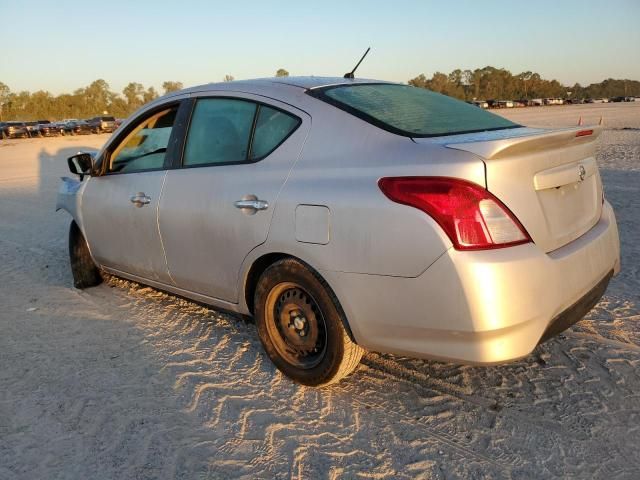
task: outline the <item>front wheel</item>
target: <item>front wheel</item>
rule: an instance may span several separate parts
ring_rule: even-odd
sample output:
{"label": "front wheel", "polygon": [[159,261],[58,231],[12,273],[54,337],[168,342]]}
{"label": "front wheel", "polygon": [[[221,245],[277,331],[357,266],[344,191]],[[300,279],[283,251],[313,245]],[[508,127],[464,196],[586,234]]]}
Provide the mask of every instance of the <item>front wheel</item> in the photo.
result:
{"label": "front wheel", "polygon": [[311,386],[322,386],[334,383],[349,374],[357,367],[364,350],[352,341],[343,326],[344,314],[334,293],[321,277],[300,261],[290,258],[278,261],[266,269],[259,279],[254,300],[256,321],[261,342],[271,360],[283,373],[298,383]]}
{"label": "front wheel", "polygon": [[93,261],[85,238],[76,222],[72,221],[70,226],[69,235],[69,248],[70,262],[75,288],[82,289],[98,285],[102,282],[102,277],[99,270]]}

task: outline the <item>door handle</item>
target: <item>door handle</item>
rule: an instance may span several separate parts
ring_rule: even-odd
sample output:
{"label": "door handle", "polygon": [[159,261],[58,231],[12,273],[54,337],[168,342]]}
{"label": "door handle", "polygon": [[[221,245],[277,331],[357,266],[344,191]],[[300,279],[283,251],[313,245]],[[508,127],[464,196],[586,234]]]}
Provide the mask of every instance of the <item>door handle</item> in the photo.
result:
{"label": "door handle", "polygon": [[143,192],[138,192],[137,194],[131,197],[130,196],[130,201],[137,207],[139,208],[150,203],[151,199],[149,196],[148,196]]}
{"label": "door handle", "polygon": [[239,200],[234,203],[234,207],[241,209],[245,213],[252,215],[261,210],[265,210],[269,207],[269,203],[266,201],[258,199],[255,195],[248,195]]}

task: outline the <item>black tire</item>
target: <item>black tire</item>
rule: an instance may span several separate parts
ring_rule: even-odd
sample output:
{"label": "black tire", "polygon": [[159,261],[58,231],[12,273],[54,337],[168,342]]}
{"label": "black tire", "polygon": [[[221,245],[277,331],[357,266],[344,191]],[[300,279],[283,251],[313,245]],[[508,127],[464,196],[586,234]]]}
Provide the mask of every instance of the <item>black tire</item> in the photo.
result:
{"label": "black tire", "polygon": [[99,270],[92,260],[87,243],[83,235],[75,221],[72,221],[70,226],[69,235],[69,247],[70,263],[75,287],[79,289],[83,289],[98,285],[103,280]]}
{"label": "black tire", "polygon": [[344,314],[335,295],[321,276],[299,260],[288,258],[276,262],[267,268],[258,280],[254,300],[256,322],[261,343],[273,363],[288,377],[301,384],[311,386],[322,386],[334,383],[351,373],[358,365],[364,350],[352,341],[343,326]]}

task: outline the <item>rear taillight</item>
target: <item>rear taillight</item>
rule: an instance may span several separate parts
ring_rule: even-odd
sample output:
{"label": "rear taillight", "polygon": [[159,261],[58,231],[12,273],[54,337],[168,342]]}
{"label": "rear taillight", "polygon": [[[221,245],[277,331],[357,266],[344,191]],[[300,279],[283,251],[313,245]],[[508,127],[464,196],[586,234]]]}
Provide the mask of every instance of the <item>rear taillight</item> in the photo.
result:
{"label": "rear taillight", "polygon": [[576,133],[576,137],[588,136],[593,134],[593,130],[591,129],[587,130],[581,130]]}
{"label": "rear taillight", "polygon": [[502,202],[481,186],[464,180],[445,177],[387,177],[379,180],[378,184],[383,193],[392,201],[414,207],[430,215],[444,230],[457,250],[474,250],[499,248],[527,243],[532,240],[522,225]]}

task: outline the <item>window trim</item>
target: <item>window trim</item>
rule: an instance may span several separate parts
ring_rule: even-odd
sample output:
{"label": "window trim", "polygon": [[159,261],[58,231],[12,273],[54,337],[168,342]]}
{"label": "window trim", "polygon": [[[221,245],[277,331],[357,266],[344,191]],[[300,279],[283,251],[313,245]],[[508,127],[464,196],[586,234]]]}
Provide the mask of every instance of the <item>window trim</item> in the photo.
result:
{"label": "window trim", "polygon": [[[184,139],[184,120],[185,115],[189,110],[191,99],[187,98],[183,99],[175,100],[154,106],[138,116],[131,122],[122,131],[118,131],[118,135],[111,140],[103,153],[100,157],[100,165],[96,176],[105,177],[117,175],[122,175],[169,170],[177,167],[175,157],[181,152],[181,139]],[[172,107],[177,107],[176,117],[169,140],[167,149],[162,167],[150,169],[143,169],[113,172],[108,171],[112,153],[125,140],[127,136],[141,124],[154,115],[162,111]]]}
{"label": "window trim", "polygon": [[[447,133],[425,134],[417,134],[394,127],[364,112],[332,98],[324,94],[326,91],[338,88],[345,87],[380,85],[399,85],[399,84],[380,82],[360,82],[353,84],[342,84],[332,85],[306,90],[307,94],[323,102],[331,105],[356,117],[374,126],[391,133],[401,136],[411,138],[430,138],[459,135],[474,133],[521,128],[523,125],[515,124],[512,126],[481,129],[466,130]],[[421,87],[411,87],[415,89]],[[409,85],[400,85],[404,87]]]}
{"label": "window trim", "polygon": [[[186,169],[221,166],[254,164],[263,160],[269,156],[275,151],[289,138],[299,129],[303,122],[301,117],[291,112],[268,103],[244,97],[224,95],[201,95],[203,96],[192,97],[192,103],[190,110],[189,118],[184,132],[178,169],[179,168]],[[215,100],[220,99],[233,100],[253,103],[256,107],[249,136],[247,153],[244,161],[220,162],[214,162],[190,165],[185,165],[184,161],[186,146],[193,116],[198,101],[205,100]],[[253,144],[258,117],[262,106],[270,108],[281,112],[297,119],[297,124],[282,140],[263,156],[253,159],[249,159],[253,148]]]}

